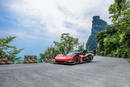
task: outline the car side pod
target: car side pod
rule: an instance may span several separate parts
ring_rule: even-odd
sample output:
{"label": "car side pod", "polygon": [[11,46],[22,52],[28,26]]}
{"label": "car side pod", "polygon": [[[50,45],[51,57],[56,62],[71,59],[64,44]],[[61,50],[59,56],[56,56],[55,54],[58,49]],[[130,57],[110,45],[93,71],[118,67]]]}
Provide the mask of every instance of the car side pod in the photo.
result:
{"label": "car side pod", "polygon": [[79,63],[82,64],[83,62],[83,58],[80,58],[80,59]]}

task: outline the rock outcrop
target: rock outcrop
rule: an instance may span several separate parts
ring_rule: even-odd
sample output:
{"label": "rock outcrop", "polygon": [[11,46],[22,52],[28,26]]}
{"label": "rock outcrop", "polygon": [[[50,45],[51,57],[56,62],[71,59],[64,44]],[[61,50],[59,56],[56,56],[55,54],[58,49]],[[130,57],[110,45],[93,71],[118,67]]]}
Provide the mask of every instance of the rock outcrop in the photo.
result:
{"label": "rock outcrop", "polygon": [[101,17],[99,16],[93,16],[92,26],[91,35],[90,35],[86,44],[86,49],[89,51],[95,50],[97,47],[96,35],[100,32],[104,30],[105,30],[105,28],[107,24],[108,23],[103,20],[99,18]]}

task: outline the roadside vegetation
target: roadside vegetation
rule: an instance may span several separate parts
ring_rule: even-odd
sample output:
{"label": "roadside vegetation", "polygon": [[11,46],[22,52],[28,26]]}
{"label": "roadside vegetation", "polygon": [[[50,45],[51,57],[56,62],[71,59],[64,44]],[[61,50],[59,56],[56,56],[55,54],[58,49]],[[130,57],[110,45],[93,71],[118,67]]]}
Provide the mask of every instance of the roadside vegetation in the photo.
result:
{"label": "roadside vegetation", "polygon": [[18,54],[24,49],[17,49],[16,46],[14,46],[8,45],[17,37],[9,37],[5,38],[0,38],[0,55],[6,55],[10,57],[11,57],[11,63],[22,63],[21,57],[17,57],[17,53]]}
{"label": "roadside vegetation", "polygon": [[97,49],[98,55],[106,56],[119,57],[126,58],[130,58],[130,4],[129,0],[115,0],[114,4],[110,5],[109,10],[109,14],[111,15],[110,17],[112,20],[113,24],[107,26],[105,30],[99,33],[98,34],[96,38],[98,42],[98,47]]}
{"label": "roadside vegetation", "polygon": [[48,48],[44,51],[45,52],[40,54],[41,59],[40,57],[39,62],[46,61],[44,62],[49,62],[53,60],[55,57],[56,56],[58,55],[56,54],[64,54],[65,55],[72,51],[83,51],[84,49],[84,45],[79,43],[79,42],[78,38],[75,38],[69,35],[71,34],[68,33],[63,33],[62,35],[61,33],[60,42],[55,41],[54,40],[53,45],[55,45]]}

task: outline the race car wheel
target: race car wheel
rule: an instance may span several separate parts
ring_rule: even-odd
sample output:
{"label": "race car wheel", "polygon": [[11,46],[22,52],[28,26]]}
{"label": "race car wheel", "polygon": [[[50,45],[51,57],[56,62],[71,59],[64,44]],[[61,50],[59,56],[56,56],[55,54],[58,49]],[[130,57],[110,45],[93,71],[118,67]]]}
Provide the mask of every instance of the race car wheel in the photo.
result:
{"label": "race car wheel", "polygon": [[79,62],[79,56],[75,56],[74,60],[74,64],[78,64]]}
{"label": "race car wheel", "polygon": [[89,55],[88,56],[87,62],[91,62],[93,60],[93,56]]}

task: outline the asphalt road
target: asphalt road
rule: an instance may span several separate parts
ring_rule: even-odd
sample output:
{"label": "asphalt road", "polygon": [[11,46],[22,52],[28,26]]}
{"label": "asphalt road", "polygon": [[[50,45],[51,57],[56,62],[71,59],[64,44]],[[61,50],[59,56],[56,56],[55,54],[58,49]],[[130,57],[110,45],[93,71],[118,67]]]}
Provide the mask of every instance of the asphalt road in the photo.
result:
{"label": "asphalt road", "polygon": [[130,65],[126,60],[118,58],[112,58],[106,57],[108,58],[98,56],[97,55],[91,63],[86,63],[75,65],[70,65],[52,64],[47,63],[35,64],[20,64],[4,65],[0,65],[0,87],[130,87]]}

